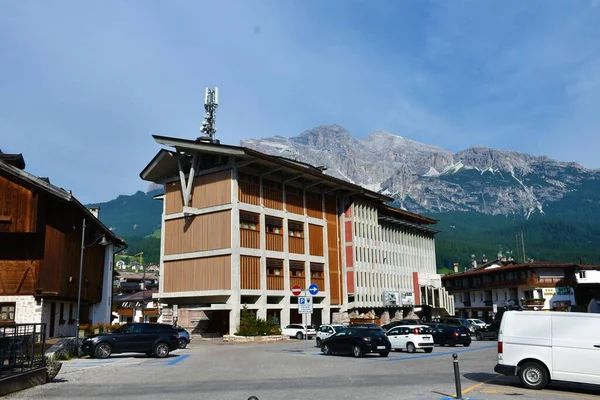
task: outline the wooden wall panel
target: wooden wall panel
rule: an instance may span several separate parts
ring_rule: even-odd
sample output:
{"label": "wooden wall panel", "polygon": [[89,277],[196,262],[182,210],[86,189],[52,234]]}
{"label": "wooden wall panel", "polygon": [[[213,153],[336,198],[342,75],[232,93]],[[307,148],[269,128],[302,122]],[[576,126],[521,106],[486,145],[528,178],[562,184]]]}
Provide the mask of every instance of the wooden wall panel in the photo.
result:
{"label": "wooden wall panel", "polygon": [[289,250],[290,253],[299,254],[303,254],[305,253],[304,244],[304,238],[298,237],[293,237],[289,236],[288,238]]}
{"label": "wooden wall panel", "polygon": [[191,206],[197,208],[204,208],[231,203],[231,170],[226,170],[211,174],[195,177],[192,192],[192,197]]}
{"label": "wooden wall panel", "polygon": [[241,278],[241,289],[260,289],[260,257],[244,256],[240,256]]}
{"label": "wooden wall panel", "polygon": [[34,295],[37,282],[37,277],[39,269],[39,261],[0,261],[0,295]]}
{"label": "wooden wall panel", "polygon": [[263,187],[264,207],[279,210],[283,210],[283,192],[280,190],[264,186]]}
{"label": "wooden wall panel", "polygon": [[267,276],[267,289],[270,290],[284,290],[284,277],[282,276]]}
{"label": "wooden wall panel", "polygon": [[292,287],[295,285],[297,285],[304,289],[306,288],[306,284],[305,277],[295,277],[291,276],[290,279],[290,287]]}
{"label": "wooden wall panel", "polygon": [[257,205],[261,205],[260,198],[260,185],[255,183],[250,182],[243,180],[238,180],[238,196],[240,202],[250,204]]}
{"label": "wooden wall panel", "polygon": [[323,200],[314,198],[313,194],[312,197],[307,195],[306,200],[306,209],[307,215],[314,218],[321,219],[323,218],[322,205],[322,201]]}
{"label": "wooden wall panel", "polygon": [[36,232],[38,196],[30,190],[1,176],[0,177],[0,232],[27,233]]}
{"label": "wooden wall panel", "polygon": [[182,212],[183,208],[183,202],[180,182],[176,181],[165,184],[165,213],[170,214]]}
{"label": "wooden wall panel", "polygon": [[310,255],[315,256],[324,256],[323,241],[324,243],[323,236],[323,227],[317,225],[309,224],[309,243]]}
{"label": "wooden wall panel", "polygon": [[297,194],[290,191],[286,191],[286,210],[291,213],[299,214],[300,215],[304,215],[303,197],[301,194]]}
{"label": "wooden wall panel", "polygon": [[222,256],[173,261],[168,261],[164,262],[164,292],[200,291],[205,290],[229,290],[231,287],[231,255]]}
{"label": "wooden wall panel", "polygon": [[266,249],[272,251],[277,251],[282,252],[283,250],[283,235],[281,234],[267,232],[266,235]]}
{"label": "wooden wall panel", "polygon": [[259,249],[260,247],[260,232],[257,230],[255,230],[240,228],[240,246],[244,248],[248,248]]}
{"label": "wooden wall panel", "polygon": [[327,232],[329,276],[330,290],[330,298],[331,304],[337,305],[342,303],[342,299],[343,295],[342,290],[342,277],[340,272],[341,266],[341,260],[340,245],[338,242],[339,226],[337,208],[337,198],[334,196],[325,196],[325,215],[327,222]]}
{"label": "wooden wall panel", "polygon": [[165,221],[165,255],[179,254],[184,253],[229,248],[231,245],[231,210],[193,216],[188,218],[181,218]]}

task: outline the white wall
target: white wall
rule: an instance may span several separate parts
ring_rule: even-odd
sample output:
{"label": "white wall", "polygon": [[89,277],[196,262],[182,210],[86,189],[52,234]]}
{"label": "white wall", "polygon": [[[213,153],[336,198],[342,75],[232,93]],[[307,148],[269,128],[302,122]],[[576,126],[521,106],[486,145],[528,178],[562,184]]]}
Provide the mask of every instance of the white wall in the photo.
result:
{"label": "white wall", "polygon": [[582,284],[585,283],[600,283],[600,271],[592,270],[587,270],[575,274],[577,282]]}
{"label": "white wall", "polygon": [[15,323],[42,323],[42,304],[37,305],[34,296],[0,296],[0,303],[9,302],[15,302]]}
{"label": "white wall", "polygon": [[99,303],[92,305],[91,310],[92,323],[111,323],[112,286],[112,279],[113,261],[114,247],[112,244],[105,246],[105,254],[104,259],[105,259],[102,282],[102,299]]}

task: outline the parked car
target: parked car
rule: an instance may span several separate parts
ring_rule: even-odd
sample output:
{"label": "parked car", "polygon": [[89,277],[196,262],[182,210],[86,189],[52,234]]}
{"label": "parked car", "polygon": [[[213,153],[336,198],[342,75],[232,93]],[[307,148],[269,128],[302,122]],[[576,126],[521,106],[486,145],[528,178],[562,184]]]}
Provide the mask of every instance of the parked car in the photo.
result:
{"label": "parked car", "polygon": [[429,326],[423,325],[409,325],[405,326],[398,326],[391,329],[386,333],[391,343],[392,349],[399,350],[405,350],[410,353],[414,353],[418,349],[422,349],[427,353],[432,353],[434,346],[433,331]]}
{"label": "parked car", "polygon": [[477,327],[482,328],[487,325],[486,322],[483,321],[479,319],[467,319],[471,324],[476,326]]}
{"label": "parked car", "polygon": [[380,325],[373,323],[353,323],[355,324],[350,324],[349,327],[362,328],[378,329],[382,331],[384,331],[382,327]]}
{"label": "parked car", "polygon": [[183,349],[187,347],[191,340],[189,332],[188,332],[183,328],[175,328],[179,336],[178,349]]}
{"label": "parked car", "polygon": [[298,324],[290,324],[282,329],[282,335],[290,337],[294,337],[300,340],[304,339],[305,334],[309,340],[316,335],[316,331],[313,326],[309,325],[308,328],[306,325]]}
{"label": "parked car", "polygon": [[337,333],[322,341],[321,349],[324,355],[339,354],[351,354],[358,358],[368,353],[377,353],[383,357],[387,357],[391,349],[391,345],[390,341],[381,328],[350,327]]}
{"label": "parked car", "polygon": [[394,321],[387,324],[382,327],[384,331],[388,331],[393,328],[397,326],[410,325],[420,325],[421,323],[419,320],[409,319],[406,320]]}
{"label": "parked car", "polygon": [[591,384],[600,384],[600,366],[599,360],[600,342],[597,335],[600,330],[600,314],[593,313],[516,311],[505,311],[501,321],[498,342],[498,363],[493,370],[498,373],[511,376],[518,375],[523,385],[530,389],[542,389],[551,381],[564,381]]}
{"label": "parked car", "polygon": [[330,325],[321,325],[317,331],[316,336],[316,346],[321,347],[322,340],[323,340],[340,331],[347,329],[347,326],[341,325]]}
{"label": "parked car", "polygon": [[152,323],[133,323],[124,325],[109,333],[95,335],[85,338],[82,342],[82,352],[93,357],[102,358],[108,358],[111,354],[128,352],[143,353],[149,356],[154,356],[160,358],[167,357],[170,352],[178,348],[179,340],[179,334],[172,325]]}
{"label": "parked car", "polygon": [[469,331],[466,327],[458,325],[444,325],[440,324],[433,331],[434,343],[443,346],[447,344],[448,346],[453,347],[460,344],[466,347],[470,346],[471,342]]}
{"label": "parked car", "polygon": [[490,324],[487,324],[482,328],[476,330],[475,335],[477,340],[493,339],[497,339],[500,326],[500,321],[495,321]]}
{"label": "parked car", "polygon": [[458,317],[445,317],[440,319],[440,323],[447,325],[458,325],[463,326],[468,329],[468,330],[470,334],[474,334],[476,330],[475,326],[468,321],[467,319]]}

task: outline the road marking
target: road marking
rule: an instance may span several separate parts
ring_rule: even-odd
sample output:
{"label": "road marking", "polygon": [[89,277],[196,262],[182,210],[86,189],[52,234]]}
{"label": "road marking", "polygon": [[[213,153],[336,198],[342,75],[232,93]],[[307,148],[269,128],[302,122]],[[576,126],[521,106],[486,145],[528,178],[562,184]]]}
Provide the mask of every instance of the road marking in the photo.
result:
{"label": "road marking", "polygon": [[384,362],[400,361],[409,360],[419,359],[433,357],[438,357],[446,355],[450,355],[456,353],[461,353],[477,351],[485,349],[496,348],[498,345],[489,345],[487,346],[478,347],[472,348],[466,348],[459,350],[440,352],[442,353],[427,353],[419,355],[404,357],[396,357],[383,359],[371,358],[369,359],[378,360]]}
{"label": "road marking", "polygon": [[191,355],[188,354],[186,355],[182,355],[171,361],[166,364],[167,365],[171,366],[183,361]]}
{"label": "road marking", "polygon": [[501,374],[497,374],[497,375],[483,382],[478,383],[471,386],[463,390],[462,389],[462,394],[465,394],[473,390],[477,389],[494,380],[502,376]]}

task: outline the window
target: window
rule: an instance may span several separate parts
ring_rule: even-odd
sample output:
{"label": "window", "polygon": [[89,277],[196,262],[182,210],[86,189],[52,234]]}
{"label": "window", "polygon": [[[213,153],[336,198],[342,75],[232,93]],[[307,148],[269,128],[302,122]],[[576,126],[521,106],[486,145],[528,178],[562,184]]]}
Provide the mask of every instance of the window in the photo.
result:
{"label": "window", "polygon": [[534,297],[533,292],[532,290],[525,290],[524,293],[524,298],[526,299],[530,299]]}
{"label": "window", "polygon": [[279,234],[283,234],[282,221],[283,220],[279,218],[269,217],[265,217],[266,232],[270,233]]}
{"label": "window", "polygon": [[61,302],[60,304],[59,313],[59,325],[61,325],[65,324],[66,321],[64,319],[64,303]]}
{"label": "window", "polygon": [[[311,262],[310,265],[310,274],[311,278],[322,278],[324,277],[323,273],[324,267],[324,265],[320,263],[315,263]],[[324,287],[319,289],[324,290]]]}
{"label": "window", "polygon": [[298,261],[290,261],[289,264],[290,271],[290,275],[293,277],[303,277],[304,275],[304,262]]}
{"label": "window", "polygon": [[277,259],[268,259],[266,260],[267,270],[267,275],[276,276],[282,276],[283,274],[283,260]]}
{"label": "window", "polygon": [[586,271],[579,271],[579,278],[584,279],[586,278]]}
{"label": "window", "polygon": [[0,323],[14,323],[15,319],[15,315],[16,303],[0,303]]}
{"label": "window", "polygon": [[74,311],[73,304],[69,304],[69,324],[73,324],[74,323],[73,312]]}
{"label": "window", "polygon": [[288,221],[288,228],[289,236],[292,237],[298,237],[302,238],[303,236],[303,230],[304,228],[303,223],[294,221]]}
{"label": "window", "polygon": [[245,229],[254,230],[258,230],[259,225],[258,224],[259,220],[259,216],[257,214],[246,212],[240,212],[240,228]]}

